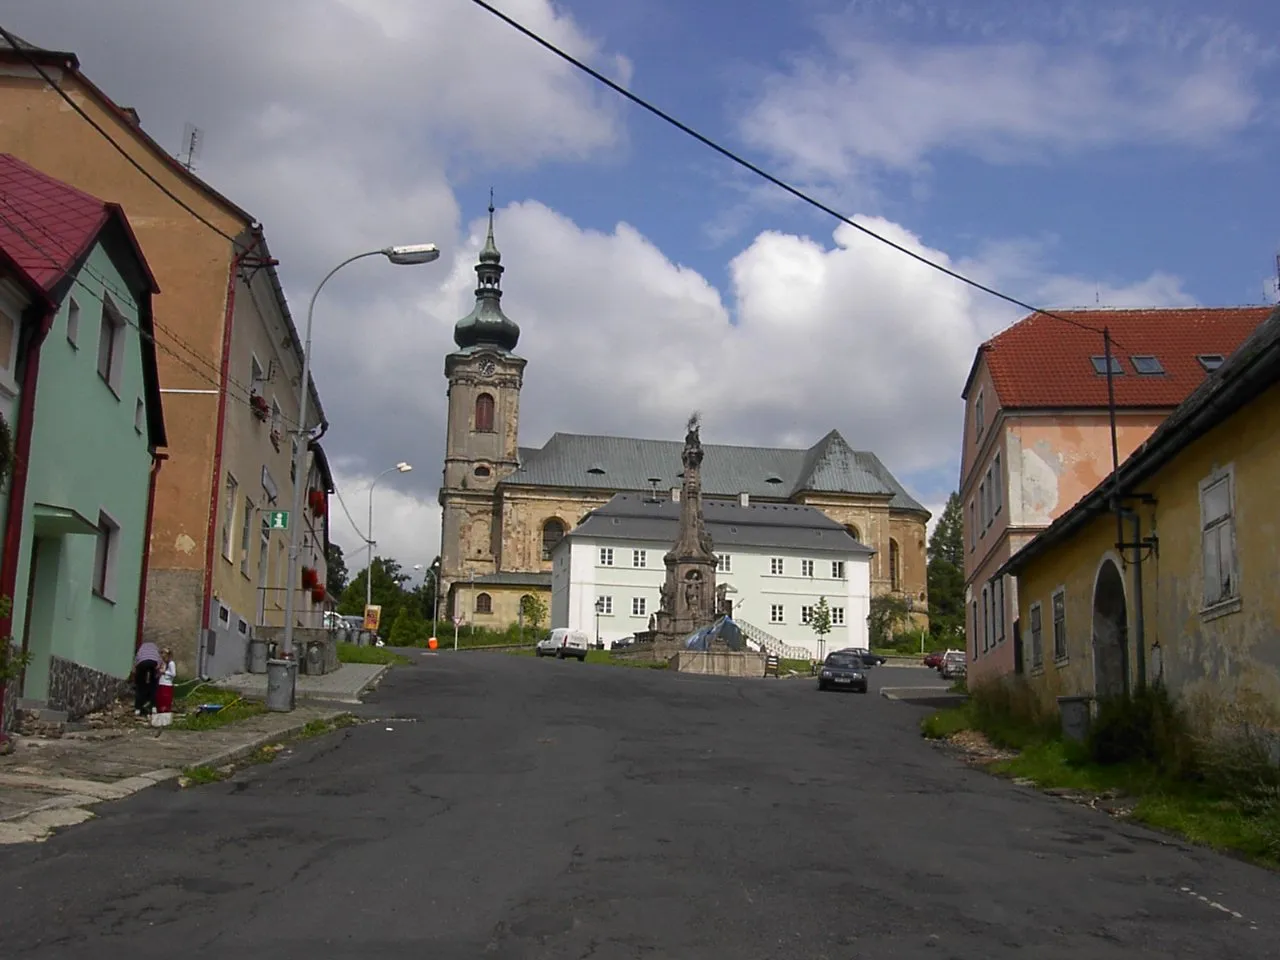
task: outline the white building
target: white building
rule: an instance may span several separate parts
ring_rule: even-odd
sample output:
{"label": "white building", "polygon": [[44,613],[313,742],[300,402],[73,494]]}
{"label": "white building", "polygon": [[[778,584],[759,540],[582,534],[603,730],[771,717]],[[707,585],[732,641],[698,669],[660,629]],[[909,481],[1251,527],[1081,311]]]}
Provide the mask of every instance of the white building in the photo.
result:
{"label": "white building", "polygon": [[[818,656],[818,640],[811,627],[812,608],[824,597],[831,610],[832,629],[825,639],[825,651],[867,644],[872,549],[854,539],[846,529],[813,507],[777,503],[751,504],[744,494],[739,500],[703,499],[704,517],[718,557],[717,585],[726,585],[733,617],[750,637],[755,631]],[[605,644],[647,630],[650,616],[659,609],[659,589],[665,578],[664,555],[676,538],[681,506],[678,500],[620,493],[592,512],[558,544],[553,553],[551,626],[582,630]]]}

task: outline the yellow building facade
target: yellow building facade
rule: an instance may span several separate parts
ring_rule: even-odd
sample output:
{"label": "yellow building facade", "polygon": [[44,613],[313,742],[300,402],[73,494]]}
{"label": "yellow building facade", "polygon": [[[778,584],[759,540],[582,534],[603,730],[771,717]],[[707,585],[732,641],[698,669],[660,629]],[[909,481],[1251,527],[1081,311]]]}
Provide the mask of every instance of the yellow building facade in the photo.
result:
{"label": "yellow building facade", "polygon": [[1120,468],[1118,489],[1123,510],[1120,527],[1111,505],[1111,486],[1106,480],[1014,557],[1004,569],[1018,578],[1018,628],[1025,646],[1028,680],[1049,708],[1062,696],[1104,697],[1122,693],[1143,682],[1163,684],[1181,700],[1200,731],[1223,732],[1245,726],[1280,732],[1280,503],[1280,314],[1277,310]]}

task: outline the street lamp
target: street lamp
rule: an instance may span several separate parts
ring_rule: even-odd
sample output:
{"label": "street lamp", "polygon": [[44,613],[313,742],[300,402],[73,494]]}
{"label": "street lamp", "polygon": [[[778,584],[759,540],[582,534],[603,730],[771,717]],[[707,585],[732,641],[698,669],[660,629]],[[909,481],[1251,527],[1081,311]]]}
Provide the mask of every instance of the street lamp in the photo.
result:
{"label": "street lamp", "polygon": [[309,302],[303,352],[303,366],[298,389],[298,442],[294,451],[294,488],[289,532],[285,619],[282,652],[286,656],[292,652],[294,627],[295,598],[299,556],[297,531],[299,526],[297,521],[302,509],[302,491],[307,482],[306,458],[308,429],[307,425],[313,316],[315,303],[325,284],[342,268],[358,259],[374,256],[382,256],[395,265],[417,265],[431,262],[439,258],[439,249],[433,244],[414,244],[388,247],[355,255],[341,262],[326,275],[317,287]]}
{"label": "street lamp", "polygon": [[401,461],[394,466],[385,470],[375,478],[369,489],[369,502],[367,534],[367,540],[368,558],[366,572],[366,612],[372,601],[372,591],[371,593],[373,549],[375,541],[373,537],[373,517],[374,489],[378,481],[384,476],[393,472],[406,473],[414,469],[407,462]]}
{"label": "street lamp", "polygon": [[604,608],[604,597],[597,597],[595,605],[596,621],[596,645],[597,649],[601,648],[599,620],[600,616],[603,612]]}

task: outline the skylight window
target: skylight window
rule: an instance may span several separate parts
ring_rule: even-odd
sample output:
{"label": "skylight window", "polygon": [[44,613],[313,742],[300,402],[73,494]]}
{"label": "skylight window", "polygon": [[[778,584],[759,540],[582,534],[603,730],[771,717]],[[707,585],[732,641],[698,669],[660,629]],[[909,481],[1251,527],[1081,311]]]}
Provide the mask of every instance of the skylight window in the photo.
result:
{"label": "skylight window", "polygon": [[1197,358],[1202,367],[1208,372],[1212,372],[1222,365],[1225,359],[1223,355],[1219,354],[1204,354],[1197,357]]}
{"label": "skylight window", "polygon": [[775,475],[767,478],[766,482],[770,484],[780,484],[783,482],[781,478]]}
{"label": "skylight window", "polygon": [[[1107,371],[1106,356],[1092,356],[1090,360],[1096,374],[1105,375]],[[1124,371],[1119,359],[1113,356],[1111,358],[1111,371],[1113,375],[1122,375]]]}
{"label": "skylight window", "polygon": [[1130,359],[1137,373],[1141,375],[1159,375],[1165,372],[1158,358],[1154,356],[1146,355],[1144,356],[1132,356]]}
{"label": "skylight window", "polygon": [[599,464],[597,463],[590,466],[587,471],[589,474],[596,475],[604,475],[606,472],[604,468]]}

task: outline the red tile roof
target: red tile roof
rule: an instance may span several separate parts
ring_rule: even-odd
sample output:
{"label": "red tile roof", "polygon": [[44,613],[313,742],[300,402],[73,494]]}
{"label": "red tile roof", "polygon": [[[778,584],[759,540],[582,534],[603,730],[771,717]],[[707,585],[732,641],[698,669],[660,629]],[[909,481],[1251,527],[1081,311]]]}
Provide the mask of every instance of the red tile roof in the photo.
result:
{"label": "red tile roof", "polygon": [[[1176,407],[1204,381],[1207,373],[1196,357],[1203,355],[1230,356],[1266,318],[1274,308],[1267,306],[1106,310],[1058,310],[1052,312],[1097,330],[1085,329],[1040,313],[1032,314],[980,346],[965,391],[966,397],[979,364],[985,360],[1002,408],[1091,408],[1108,406],[1106,375],[1096,373],[1090,358],[1104,355],[1102,328],[1110,329],[1113,355],[1124,371],[1113,377],[1118,407]],[[1165,372],[1155,375],[1139,375],[1132,362],[1132,356],[1155,356]]]}
{"label": "red tile roof", "polygon": [[114,209],[103,201],[44,174],[8,154],[0,154],[0,248],[42,289],[49,291],[60,281],[95,240]]}

